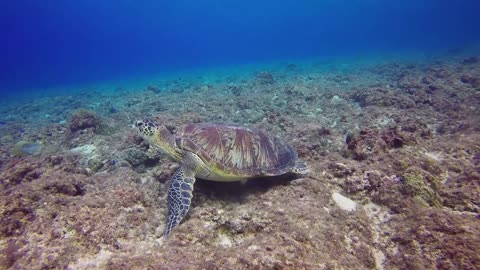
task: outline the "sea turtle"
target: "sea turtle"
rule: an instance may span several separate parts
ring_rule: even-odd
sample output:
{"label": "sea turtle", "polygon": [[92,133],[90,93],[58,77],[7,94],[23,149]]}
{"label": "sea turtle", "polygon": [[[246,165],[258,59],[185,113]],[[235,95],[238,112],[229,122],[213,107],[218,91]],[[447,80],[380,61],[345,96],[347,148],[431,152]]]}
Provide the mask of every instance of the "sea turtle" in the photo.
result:
{"label": "sea turtle", "polygon": [[207,180],[228,182],[246,179],[274,176],[290,173],[305,175],[309,171],[305,162],[299,159],[297,153],[292,146],[284,143],[278,138],[256,129],[234,125],[209,123],[197,124],[188,124],[179,129],[175,136],[164,126],[155,124],[149,120],[137,120],[136,126],[145,140],[153,147],[160,150],[179,162],[180,166],[173,175],[168,191],[168,208],[166,228],[164,233],[165,239],[187,214],[191,203],[194,182],[196,177]]}

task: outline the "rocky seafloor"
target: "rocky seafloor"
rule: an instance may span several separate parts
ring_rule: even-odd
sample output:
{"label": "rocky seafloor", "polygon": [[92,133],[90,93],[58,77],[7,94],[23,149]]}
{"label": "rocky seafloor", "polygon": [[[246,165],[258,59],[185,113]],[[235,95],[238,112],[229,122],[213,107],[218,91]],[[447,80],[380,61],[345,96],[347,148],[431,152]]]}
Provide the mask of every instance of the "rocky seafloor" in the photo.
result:
{"label": "rocky seafloor", "polygon": [[[86,91],[70,96],[45,96],[16,103],[3,99],[0,110],[0,269],[480,269],[480,58],[475,55],[450,55],[422,61],[394,61],[360,66],[346,66],[322,63],[308,65],[289,64],[279,68],[253,71],[244,76],[227,74],[211,81],[200,76],[153,82],[144,89],[119,88],[112,94],[95,91]],[[174,231],[168,240],[163,239],[166,209],[166,192],[172,173],[178,165],[161,155],[154,154],[133,127],[134,120],[151,117],[173,130],[188,122],[225,122],[257,127],[279,136],[296,148],[301,158],[308,162],[312,172],[305,178],[276,177],[235,183],[196,181],[192,206],[188,216]]]}

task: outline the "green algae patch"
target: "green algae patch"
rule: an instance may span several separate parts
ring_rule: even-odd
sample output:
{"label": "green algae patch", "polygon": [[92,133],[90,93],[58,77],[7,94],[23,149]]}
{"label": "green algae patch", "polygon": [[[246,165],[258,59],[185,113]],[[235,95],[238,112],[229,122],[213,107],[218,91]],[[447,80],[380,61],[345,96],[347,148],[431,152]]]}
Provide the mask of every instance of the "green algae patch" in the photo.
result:
{"label": "green algae patch", "polygon": [[16,157],[23,157],[32,155],[33,156],[37,156],[41,154],[43,147],[40,143],[24,141],[19,141],[21,142],[16,143],[12,150],[11,149],[11,154]]}
{"label": "green algae patch", "polygon": [[91,172],[95,173],[101,170],[105,164],[101,161],[96,159],[91,159],[89,160],[88,161],[88,168]]}
{"label": "green algae patch", "polygon": [[410,167],[402,176],[404,180],[401,192],[411,197],[417,202],[422,205],[427,206],[441,207],[442,205],[441,199],[438,193],[438,190],[441,184],[441,179],[435,176],[428,172],[416,167]]}

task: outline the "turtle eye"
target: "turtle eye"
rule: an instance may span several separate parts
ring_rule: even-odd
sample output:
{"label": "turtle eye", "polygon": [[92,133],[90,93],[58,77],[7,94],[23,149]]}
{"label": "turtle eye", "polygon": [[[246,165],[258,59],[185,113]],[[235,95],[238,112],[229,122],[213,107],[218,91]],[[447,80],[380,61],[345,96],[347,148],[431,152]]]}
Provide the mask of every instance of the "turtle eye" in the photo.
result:
{"label": "turtle eye", "polygon": [[138,127],[142,127],[144,124],[145,123],[141,120],[137,120],[136,122],[136,126]]}

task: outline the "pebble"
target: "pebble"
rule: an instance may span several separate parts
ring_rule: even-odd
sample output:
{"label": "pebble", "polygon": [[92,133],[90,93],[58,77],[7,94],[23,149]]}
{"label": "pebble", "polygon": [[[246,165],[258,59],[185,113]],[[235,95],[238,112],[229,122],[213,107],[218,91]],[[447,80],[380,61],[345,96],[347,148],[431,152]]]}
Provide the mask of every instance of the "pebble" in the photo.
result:
{"label": "pebble", "polygon": [[352,200],[338,193],[333,193],[332,197],[335,202],[339,208],[340,207],[343,210],[349,212],[356,210],[357,204]]}

